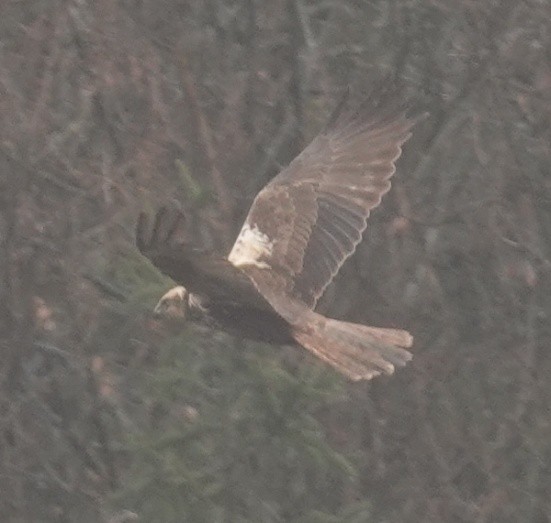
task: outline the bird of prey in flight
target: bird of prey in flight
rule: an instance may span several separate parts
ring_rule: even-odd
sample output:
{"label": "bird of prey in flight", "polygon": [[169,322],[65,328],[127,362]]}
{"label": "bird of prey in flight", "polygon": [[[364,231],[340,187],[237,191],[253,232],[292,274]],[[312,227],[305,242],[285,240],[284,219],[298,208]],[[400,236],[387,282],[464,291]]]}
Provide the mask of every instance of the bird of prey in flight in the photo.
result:
{"label": "bird of prey in flight", "polygon": [[347,109],[342,102],[325,129],[284,169],[257,194],[229,255],[224,257],[196,249],[177,238],[183,215],[160,209],[151,224],[142,212],[137,227],[137,247],[159,269],[180,285],[163,295],[155,311],[163,311],[178,302],[189,318],[201,321],[239,336],[279,344],[290,344],[304,348],[352,380],[368,380],[383,373],[392,374],[396,366],[404,366],[411,358],[412,336],[405,330],[372,327],[328,318],[314,311],[318,299],[361,240],[371,210],[378,206],[382,197],[390,188],[390,181],[403,144],[409,139],[416,118],[409,117],[404,103],[393,89],[383,89],[373,93],[355,110]]}

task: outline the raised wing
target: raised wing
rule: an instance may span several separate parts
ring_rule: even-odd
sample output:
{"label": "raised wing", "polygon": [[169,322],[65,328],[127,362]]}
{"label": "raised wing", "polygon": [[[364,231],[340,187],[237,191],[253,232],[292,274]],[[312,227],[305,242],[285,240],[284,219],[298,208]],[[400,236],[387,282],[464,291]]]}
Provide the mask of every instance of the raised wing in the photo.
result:
{"label": "raised wing", "polygon": [[401,153],[401,147],[411,136],[410,131],[416,120],[407,116],[406,108],[396,91],[384,90],[373,94],[355,111],[339,110],[328,125],[292,163],[269,183],[256,197],[238,237],[228,257],[229,261],[249,275],[264,295],[283,295],[298,300],[312,309],[345,260],[354,252],[361,239],[370,211],[380,203],[382,197],[390,188],[390,179],[395,171],[395,163]]}
{"label": "raised wing", "polygon": [[138,221],[136,233],[136,242],[139,250],[146,257],[162,272],[193,293],[204,295],[220,302],[236,302],[270,311],[272,307],[258,291],[247,275],[224,258],[195,249],[182,240],[182,227],[185,222],[184,216],[178,212],[170,212],[162,207],[157,213],[151,226],[146,215],[141,213]]}

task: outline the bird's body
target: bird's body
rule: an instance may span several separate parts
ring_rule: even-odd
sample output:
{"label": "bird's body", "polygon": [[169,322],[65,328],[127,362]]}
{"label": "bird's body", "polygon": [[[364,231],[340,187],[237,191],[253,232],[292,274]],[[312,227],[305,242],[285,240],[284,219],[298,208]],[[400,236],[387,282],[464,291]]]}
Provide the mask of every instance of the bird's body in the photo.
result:
{"label": "bird's body", "polygon": [[261,342],[279,345],[286,345],[295,343],[289,323],[272,310],[259,309],[257,307],[233,301],[219,301],[203,296],[192,294],[189,299],[189,315],[191,319],[224,331],[235,336]]}
{"label": "bird's body", "polygon": [[138,247],[159,269],[180,284],[178,292],[170,291],[159,301],[158,310],[175,297],[180,298],[189,316],[239,336],[279,344],[295,344],[303,347],[353,380],[369,379],[382,373],[392,374],[395,366],[403,366],[412,356],[405,348],[411,347],[412,338],[407,331],[369,327],[326,318],[314,311],[317,300],[361,239],[369,214],[389,189],[396,159],[400,156],[401,146],[409,137],[414,120],[408,118],[392,93],[383,91],[370,98],[354,112],[340,110],[327,126],[299,156],[257,195],[234,245],[227,258],[202,252],[176,239],[181,216],[172,216],[164,209],[157,214],[152,230],[148,231],[145,216],[140,217],[137,234]]}
{"label": "bird's body", "polygon": [[[163,272],[183,285],[172,289],[161,299],[156,309],[157,313],[163,314],[168,306],[173,304],[180,315],[184,311],[188,319],[197,321],[202,323],[248,339],[276,344],[290,344],[294,343],[289,324],[273,308],[270,304],[259,292],[250,278],[240,269],[231,264],[228,260],[213,253],[206,253],[196,249],[182,249],[177,257],[173,256],[165,258],[161,256],[153,260],[156,265],[164,267]],[[186,281],[181,281],[181,273],[186,275]]]}

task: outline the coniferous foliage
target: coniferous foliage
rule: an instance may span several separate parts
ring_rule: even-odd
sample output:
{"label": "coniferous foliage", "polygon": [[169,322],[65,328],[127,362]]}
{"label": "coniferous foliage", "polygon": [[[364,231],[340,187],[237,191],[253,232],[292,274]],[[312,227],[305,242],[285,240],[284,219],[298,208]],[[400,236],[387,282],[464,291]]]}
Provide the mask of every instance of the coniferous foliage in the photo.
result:
{"label": "coniferous foliage", "polygon": [[[10,522],[237,521],[546,522],[551,512],[550,472],[551,280],[551,155],[551,6],[549,2],[392,0],[161,1],[25,2],[3,1],[0,27],[0,443],[0,520]],[[404,326],[416,337],[412,365],[391,379],[354,387],[295,351],[247,343],[188,325],[161,322],[150,313],[159,296],[171,285],[136,253],[133,235],[138,211],[154,212],[161,204],[184,209],[195,241],[227,253],[255,193],[320,130],[345,88],[359,99],[374,79],[391,75],[404,80],[419,109],[432,113],[408,143],[384,206],[373,214],[363,242],[318,306],[330,316],[389,327]]]}

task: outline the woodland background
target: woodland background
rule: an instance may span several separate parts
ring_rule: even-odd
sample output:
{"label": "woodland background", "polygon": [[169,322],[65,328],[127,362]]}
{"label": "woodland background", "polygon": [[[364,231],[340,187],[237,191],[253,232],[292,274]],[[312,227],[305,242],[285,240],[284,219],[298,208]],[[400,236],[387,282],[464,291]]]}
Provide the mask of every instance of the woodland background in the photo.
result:
{"label": "woodland background", "polygon": [[[549,522],[551,517],[551,3],[547,0],[189,0],[1,0],[0,10],[0,520],[6,522],[420,522]],[[404,80],[416,108],[430,111],[431,117],[418,126],[399,163],[392,190],[372,217],[364,242],[331,287],[319,308],[335,317],[409,329],[416,337],[414,361],[392,377],[354,385],[295,350],[254,344],[190,326],[160,323],[149,311],[170,284],[138,254],[132,240],[137,214],[165,204],[186,209],[197,242],[227,251],[256,192],[300,151],[323,125],[347,86],[358,99],[376,79],[392,74]]]}

